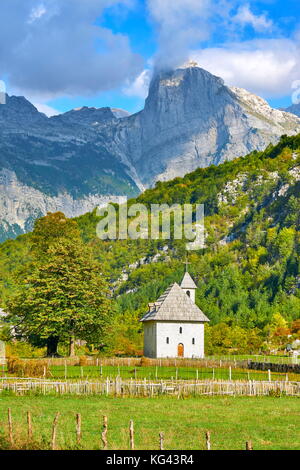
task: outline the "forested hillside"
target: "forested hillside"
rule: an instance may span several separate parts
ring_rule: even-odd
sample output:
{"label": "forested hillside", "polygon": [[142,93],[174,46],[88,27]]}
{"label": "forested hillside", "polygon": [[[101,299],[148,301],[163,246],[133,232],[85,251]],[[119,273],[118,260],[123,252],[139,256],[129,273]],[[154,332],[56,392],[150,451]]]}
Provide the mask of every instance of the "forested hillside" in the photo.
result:
{"label": "forested hillside", "polygon": [[[293,137],[283,137],[278,145],[269,147],[263,152],[254,152],[247,156],[220,165],[198,170],[185,176],[166,183],[157,183],[155,188],[146,191],[131,203],[139,202],[146,204],[203,203],[205,207],[206,246],[203,250],[189,252],[190,272],[198,284],[197,303],[211,320],[211,325],[225,323],[234,327],[236,332],[247,331],[250,338],[254,328],[266,332],[274,322],[282,329],[282,336],[288,336],[287,325],[299,318],[300,304],[300,279],[299,266],[300,244],[299,226],[300,220],[300,135]],[[105,342],[107,349],[115,352],[132,354],[138,351],[141,345],[141,327],[138,321],[146,309],[148,302],[154,301],[171,282],[180,280],[184,272],[185,242],[176,240],[166,241],[100,241],[96,236],[96,225],[99,219],[94,211],[76,219],[84,241],[92,247],[95,257],[102,265],[102,271],[108,276],[117,306],[117,312],[112,320],[113,326],[108,330]],[[14,274],[30,258],[31,233],[12,241],[7,241],[0,246],[1,298],[2,308],[14,287]]]}

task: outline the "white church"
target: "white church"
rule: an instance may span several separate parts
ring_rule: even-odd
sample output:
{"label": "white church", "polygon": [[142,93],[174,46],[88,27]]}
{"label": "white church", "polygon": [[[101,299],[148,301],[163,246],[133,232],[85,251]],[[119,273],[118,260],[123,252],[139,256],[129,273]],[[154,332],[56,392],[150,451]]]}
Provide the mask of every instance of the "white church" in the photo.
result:
{"label": "white church", "polygon": [[144,323],[144,356],[151,358],[174,358],[178,357],[191,358],[204,358],[204,324],[210,321],[195,303],[195,296],[197,287],[195,283],[188,272],[186,272],[180,286],[176,283],[172,284],[156,302],[149,304],[149,311],[140,321]]}

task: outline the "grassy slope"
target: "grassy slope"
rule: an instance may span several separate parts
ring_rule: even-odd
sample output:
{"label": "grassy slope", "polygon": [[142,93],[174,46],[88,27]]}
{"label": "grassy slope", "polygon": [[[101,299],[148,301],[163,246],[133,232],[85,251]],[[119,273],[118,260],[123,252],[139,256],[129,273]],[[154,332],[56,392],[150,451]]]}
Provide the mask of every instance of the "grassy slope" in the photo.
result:
{"label": "grassy slope", "polygon": [[300,450],[299,417],[299,399],[281,398],[224,398],[220,397],[180,400],[170,398],[148,399],[81,398],[37,397],[32,398],[24,397],[15,398],[2,396],[0,402],[0,429],[6,429],[7,408],[11,406],[15,432],[21,440],[26,438],[26,410],[32,411],[34,435],[37,440],[44,439],[45,443],[50,443],[51,427],[55,413],[59,410],[61,414],[58,429],[58,443],[61,448],[75,448],[75,413],[81,413],[83,422],[83,435],[82,444],[85,449],[99,449],[101,440],[100,432],[102,416],[106,414],[109,418],[109,429],[108,438],[110,449],[128,449],[128,427],[130,418],[135,421],[136,449],[158,449],[158,435],[162,430],[165,434],[165,450],[188,450],[205,448],[204,434],[207,429],[212,433],[212,448],[217,450],[244,449],[246,440],[252,440],[254,449],[281,450]]}

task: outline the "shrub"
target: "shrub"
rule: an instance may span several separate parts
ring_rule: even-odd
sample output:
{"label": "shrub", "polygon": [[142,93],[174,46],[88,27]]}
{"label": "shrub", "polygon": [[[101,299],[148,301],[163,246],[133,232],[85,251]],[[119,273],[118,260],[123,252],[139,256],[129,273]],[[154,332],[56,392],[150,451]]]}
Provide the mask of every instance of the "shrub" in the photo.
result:
{"label": "shrub", "polygon": [[7,367],[8,373],[13,374],[20,377],[48,377],[50,374],[49,366],[47,361],[33,360],[21,360],[17,358],[13,357],[9,357],[7,361]]}
{"label": "shrub", "polygon": [[140,361],[140,366],[148,366],[152,365],[152,363],[151,359],[144,357],[142,357]]}
{"label": "shrub", "polygon": [[88,366],[89,364],[88,357],[84,356],[81,356],[79,359],[78,365],[81,366]]}

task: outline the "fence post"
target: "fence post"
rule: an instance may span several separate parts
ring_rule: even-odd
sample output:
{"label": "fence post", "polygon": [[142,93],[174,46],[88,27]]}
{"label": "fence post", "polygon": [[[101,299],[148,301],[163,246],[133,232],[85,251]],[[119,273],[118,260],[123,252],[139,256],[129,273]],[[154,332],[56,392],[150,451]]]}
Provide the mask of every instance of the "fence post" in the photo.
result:
{"label": "fence post", "polygon": [[229,370],[229,380],[232,381],[232,368],[230,365]]}
{"label": "fence post", "polygon": [[129,432],[130,436],[130,450],[134,450],[135,449],[134,442],[134,423],[132,419],[130,422]]}
{"label": "fence post", "polygon": [[252,441],[247,441],[246,444],[246,450],[253,450]]}
{"label": "fence post", "polygon": [[76,431],[77,445],[80,445],[82,435],[81,432],[81,414],[78,413],[76,416]]}
{"label": "fence post", "polygon": [[32,441],[32,422],[31,413],[29,410],[27,413],[27,418],[28,434],[27,432],[28,436],[28,440],[29,442]]}
{"label": "fence post", "polygon": [[159,435],[160,441],[160,450],[163,451],[164,449],[164,434],[162,431]]}
{"label": "fence post", "polygon": [[14,444],[13,433],[13,428],[12,419],[11,408],[8,408],[8,422],[9,440],[9,441],[12,446]]}
{"label": "fence post", "polygon": [[268,369],[268,381],[271,382],[271,371],[272,370]]}
{"label": "fence post", "polygon": [[211,450],[211,443],[210,438],[211,436],[209,431],[207,431],[206,434],[206,448],[207,450]]}
{"label": "fence post", "polygon": [[57,412],[55,418],[53,422],[52,429],[52,436],[51,445],[51,449],[54,450],[56,449],[56,441],[57,429],[58,421],[60,414],[60,412]]}
{"label": "fence post", "polygon": [[102,436],[103,450],[107,450],[108,448],[107,436],[108,428],[108,420],[107,416],[104,416],[103,419],[103,427]]}
{"label": "fence post", "polygon": [[64,364],[65,368],[65,379],[67,379],[67,364],[66,360]]}

